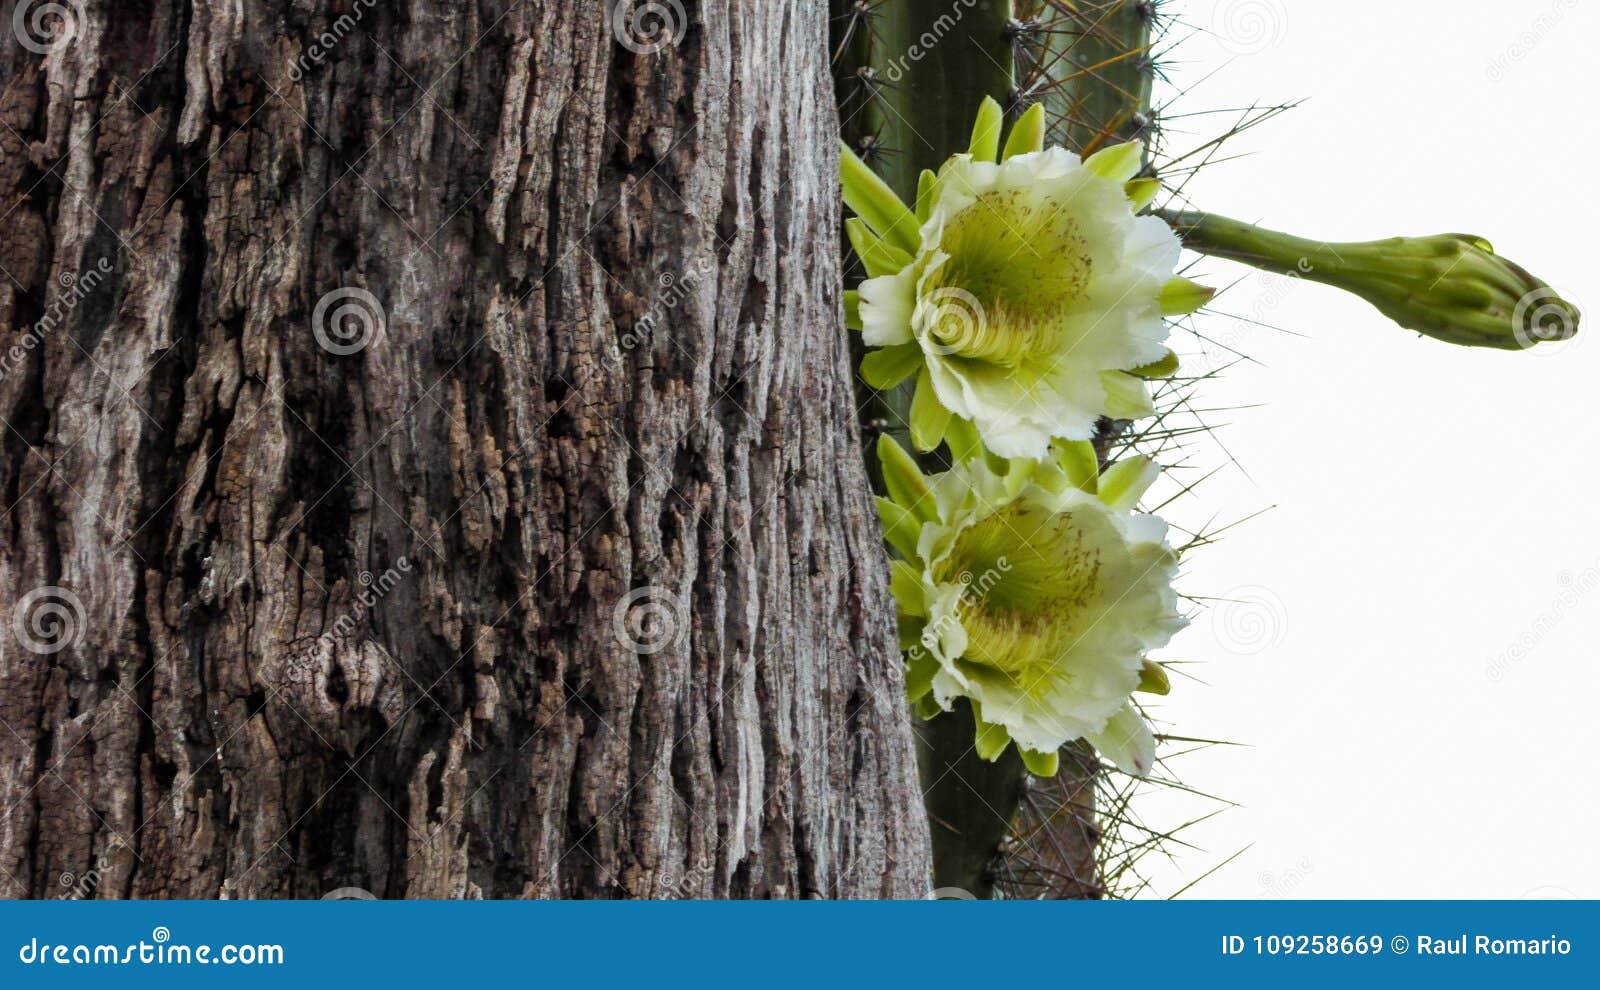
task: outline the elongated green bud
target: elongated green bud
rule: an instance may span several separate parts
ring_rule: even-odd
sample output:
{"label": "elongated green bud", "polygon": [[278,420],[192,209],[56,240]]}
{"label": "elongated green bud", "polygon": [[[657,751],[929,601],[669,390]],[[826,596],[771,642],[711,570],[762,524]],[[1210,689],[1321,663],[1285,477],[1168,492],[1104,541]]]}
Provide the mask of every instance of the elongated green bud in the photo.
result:
{"label": "elongated green bud", "polygon": [[1161,213],[1191,250],[1338,287],[1366,299],[1398,325],[1453,344],[1521,350],[1542,342],[1570,339],[1578,330],[1580,312],[1547,284],[1516,264],[1497,255],[1485,239],[1465,234],[1401,237],[1365,242],[1325,243],[1274,231],[1217,215],[1197,212]]}

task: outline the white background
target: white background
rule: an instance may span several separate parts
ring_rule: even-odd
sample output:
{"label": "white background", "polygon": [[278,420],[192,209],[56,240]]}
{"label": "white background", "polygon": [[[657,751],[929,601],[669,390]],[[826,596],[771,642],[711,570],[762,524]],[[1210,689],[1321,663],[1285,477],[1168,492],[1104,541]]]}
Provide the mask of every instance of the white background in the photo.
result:
{"label": "white background", "polygon": [[[1250,157],[1208,167],[1186,189],[1198,207],[1327,241],[1460,231],[1479,233],[1587,311],[1578,339],[1521,354],[1449,346],[1394,327],[1358,298],[1203,258],[1194,272],[1210,285],[1232,284],[1196,328],[1254,358],[1198,390],[1204,407],[1250,407],[1210,413],[1218,439],[1195,449],[1195,464],[1231,464],[1168,511],[1179,523],[1224,522],[1273,507],[1186,560],[1183,592],[1217,598],[1163,655],[1196,662],[1156,710],[1170,732],[1240,742],[1172,760],[1176,778],[1241,805],[1183,833],[1200,851],[1171,847],[1174,859],[1143,863],[1154,896],[1169,896],[1242,848],[1242,855],[1184,892],[1182,897],[1600,897],[1596,632],[1600,623],[1600,342],[1600,212],[1591,189],[1597,168],[1594,48],[1600,37],[1600,4],[1573,0],[1355,3],[1200,0],[1167,5],[1178,18],[1163,99],[1175,114],[1306,99],[1302,106],[1229,142],[1227,153]],[[1139,814],[1166,827],[1213,806],[1158,789],[1140,797]],[[1179,152],[1226,129],[1228,116],[1172,118],[1165,150]],[[1241,314],[1292,332],[1255,328]]]}

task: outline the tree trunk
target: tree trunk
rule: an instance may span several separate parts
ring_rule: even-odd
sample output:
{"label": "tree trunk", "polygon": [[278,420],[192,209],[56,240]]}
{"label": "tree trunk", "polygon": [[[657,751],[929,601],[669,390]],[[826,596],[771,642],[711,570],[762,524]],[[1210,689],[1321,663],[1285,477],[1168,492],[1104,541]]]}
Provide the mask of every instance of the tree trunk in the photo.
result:
{"label": "tree trunk", "polygon": [[388,897],[924,896],[930,868],[882,552],[860,461],[839,302],[835,138],[822,3],[659,5],[671,23],[597,1],[83,0],[54,51],[38,54],[50,17],[0,37],[0,293],[3,528],[0,532],[0,885],[10,897],[317,897],[346,886]]}

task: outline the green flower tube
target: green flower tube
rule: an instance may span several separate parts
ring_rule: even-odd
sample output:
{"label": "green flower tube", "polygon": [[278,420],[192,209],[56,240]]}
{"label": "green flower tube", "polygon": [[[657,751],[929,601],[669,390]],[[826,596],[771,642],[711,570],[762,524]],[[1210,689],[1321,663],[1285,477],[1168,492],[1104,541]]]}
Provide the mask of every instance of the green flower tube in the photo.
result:
{"label": "green flower tube", "polygon": [[1389,238],[1364,242],[1326,243],[1279,232],[1209,213],[1177,212],[1163,214],[1189,248],[1205,254],[1236,260],[1258,268],[1334,286],[1362,297],[1398,325],[1453,344],[1521,351],[1542,342],[1570,339],[1577,333],[1580,313],[1543,281],[1497,253],[1485,239],[1465,234]]}

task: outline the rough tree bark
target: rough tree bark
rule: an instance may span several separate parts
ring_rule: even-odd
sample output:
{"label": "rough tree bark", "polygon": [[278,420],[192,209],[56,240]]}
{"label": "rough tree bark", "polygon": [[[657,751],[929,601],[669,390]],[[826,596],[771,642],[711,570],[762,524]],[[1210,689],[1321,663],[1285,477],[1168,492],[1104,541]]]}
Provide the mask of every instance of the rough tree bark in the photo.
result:
{"label": "rough tree bark", "polygon": [[0,415],[6,420],[0,460],[0,886],[8,896],[315,897],[348,885],[392,897],[705,896],[924,896],[930,867],[882,555],[860,462],[839,306],[834,106],[827,74],[826,5],[797,0],[689,7],[677,34],[651,36],[598,1],[86,0],[66,6],[77,35],[44,56],[0,31]]}

